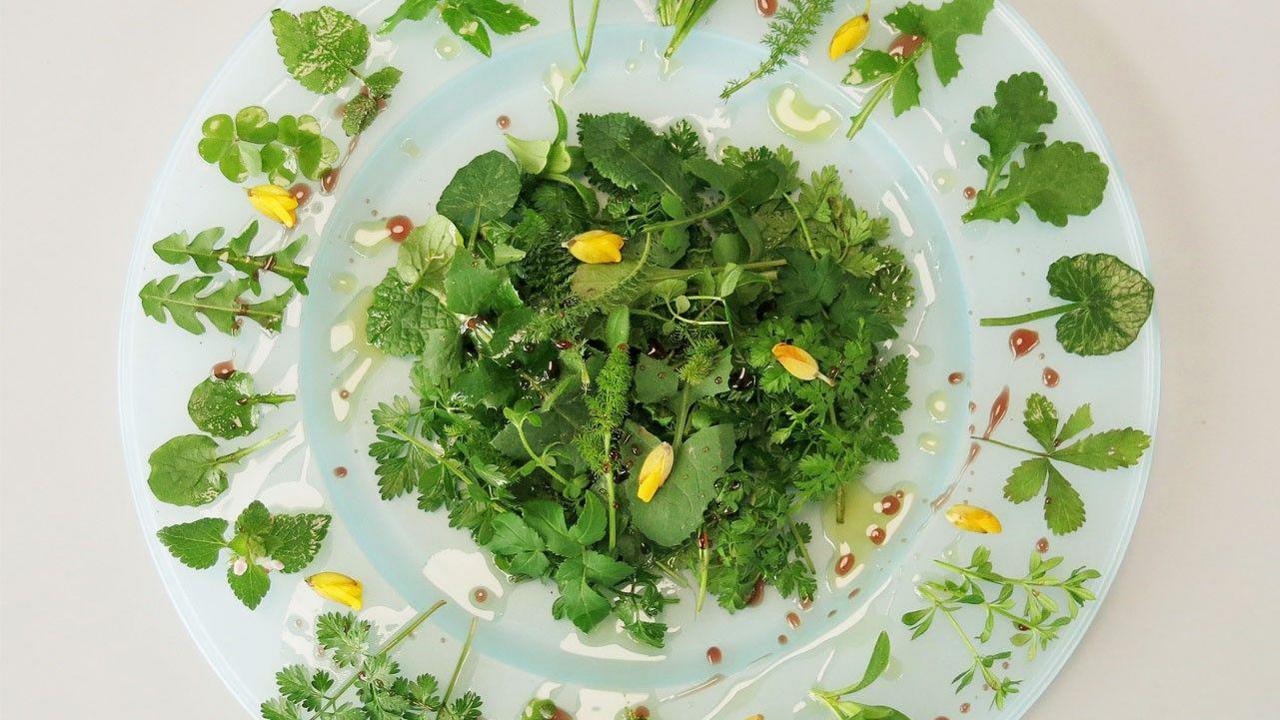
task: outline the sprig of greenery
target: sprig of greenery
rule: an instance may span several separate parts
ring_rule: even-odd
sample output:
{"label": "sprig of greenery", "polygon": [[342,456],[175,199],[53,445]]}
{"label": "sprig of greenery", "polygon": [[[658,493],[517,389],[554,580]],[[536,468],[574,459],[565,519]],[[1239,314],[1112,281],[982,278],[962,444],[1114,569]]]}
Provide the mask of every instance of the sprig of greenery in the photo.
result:
{"label": "sprig of greenery", "polygon": [[226,233],[223,228],[210,228],[191,236],[185,231],[171,234],[153,244],[153,250],[160,259],[171,265],[182,265],[190,261],[203,273],[217,273],[225,265],[239,272],[248,283],[248,289],[255,294],[261,293],[261,275],[266,272],[288,280],[300,294],[307,294],[306,279],[310,268],[295,261],[306,243],[307,237],[299,238],[280,250],[256,255],[251,254],[251,244],[259,229],[257,221],[253,221],[238,235],[220,247],[216,246]]}
{"label": "sprig of greenery", "polygon": [[909,720],[905,714],[898,710],[885,706],[868,705],[854,701],[847,697],[868,687],[876,681],[888,667],[891,652],[888,634],[882,631],[878,636],[862,678],[854,684],[835,690],[823,690],[815,687],[810,693],[813,698],[823,703],[837,720]]}
{"label": "sprig of greenery", "polygon": [[935,73],[944,87],[955,79],[963,68],[957,48],[957,41],[961,36],[981,34],[995,0],[950,0],[934,11],[916,3],[908,3],[887,15],[884,20],[900,32],[898,51],[863,50],[854,61],[844,82],[849,85],[868,85],[872,87],[858,114],[853,117],[847,136],[851,139],[865,126],[873,112],[884,99],[891,95],[894,114],[898,116],[919,105],[921,91],[919,61],[927,54],[932,54]]}
{"label": "sprig of greenery", "polygon": [[510,35],[525,31],[537,25],[539,21],[522,9],[519,5],[498,0],[404,0],[395,12],[384,20],[377,30],[378,34],[389,34],[403,21],[425,20],[432,11],[439,9],[441,18],[454,34],[487,57],[492,57],[492,43],[489,34]]}
{"label": "sprig of greenery", "polygon": [[277,296],[255,303],[245,302],[241,296],[251,289],[252,281],[245,279],[228,281],[210,292],[203,293],[214,281],[213,276],[198,276],[180,282],[178,274],[148,282],[138,293],[145,314],[163,324],[170,317],[178,327],[198,336],[207,330],[201,316],[223,334],[234,335],[240,331],[242,319],[251,319],[269,332],[279,332],[285,310],[296,291],[292,288]]}
{"label": "sprig of greenery", "polygon": [[[400,663],[393,659],[393,652],[445,603],[439,601],[409,621],[381,646],[372,645],[373,625],[351,613],[326,613],[316,619],[316,641],[330,656],[335,669],[347,672],[347,678],[339,685],[332,671],[297,665],[286,666],[275,675],[280,696],[262,703],[260,711],[263,720],[352,720],[356,718],[383,720],[426,720],[433,715],[438,720],[479,720],[482,713],[482,699],[471,690],[454,699],[460,673],[469,655],[477,625],[473,619],[449,682],[443,692],[435,676],[425,673],[412,678],[403,675]],[[352,689],[355,693],[354,702],[345,699]]]}
{"label": "sprig of greenery", "polygon": [[752,82],[775,73],[789,63],[790,58],[800,55],[810,44],[825,19],[834,8],[834,0],[796,0],[780,8],[770,23],[768,29],[761,41],[769,54],[755,70],[741,80],[731,80],[721,92],[720,97],[726,100]]}
{"label": "sprig of greenery", "polygon": [[206,378],[193,389],[187,405],[188,413],[197,428],[216,437],[230,439],[249,435],[257,429],[260,405],[277,406],[295,399],[294,394],[258,394],[255,389],[253,378],[249,373],[236,371],[226,378],[214,377]]}
{"label": "sprig of greenery", "polygon": [[208,163],[217,165],[224,176],[232,182],[241,183],[258,174],[265,174],[270,182],[283,186],[292,183],[301,175],[312,180],[319,180],[339,159],[338,145],[323,135],[318,121],[311,115],[285,115],[272,122],[266,109],[260,106],[250,106],[239,110],[234,118],[226,114],[212,115],[202,124],[202,136],[197,145],[198,155]]}
{"label": "sprig of greenery", "polygon": [[666,27],[675,27],[671,39],[663,54],[664,58],[671,58],[701,19],[715,4],[717,0],[659,0],[656,9],[659,23]]}
{"label": "sprig of greenery", "polygon": [[974,439],[1034,456],[1016,467],[1007,480],[1004,489],[1005,498],[1016,503],[1027,502],[1044,492],[1044,516],[1050,530],[1057,535],[1072,533],[1084,525],[1086,517],[1084,499],[1055,465],[1055,461],[1098,471],[1132,467],[1140,461],[1151,442],[1150,435],[1133,428],[1110,430],[1088,435],[1072,443],[1063,445],[1094,425],[1090,405],[1086,404],[1076,409],[1064,423],[1060,422],[1056,406],[1042,394],[1033,394],[1028,397],[1024,413],[1024,424],[1029,435],[1039,443],[1043,451],[1027,449],[978,435]]}
{"label": "sprig of greenery", "polygon": [[1154,287],[1142,274],[1111,254],[1082,254],[1058,259],[1050,267],[1046,275],[1050,296],[1069,301],[1065,304],[1017,316],[981,319],[984,327],[1017,325],[1060,315],[1055,327],[1058,340],[1069,353],[1085,356],[1105,355],[1123,350],[1134,342],[1149,318],[1153,307]]}
{"label": "sprig of greenery", "polygon": [[[997,672],[994,665],[1011,657],[1011,649],[987,654],[977,648],[991,640],[998,623],[1007,622],[1017,631],[1009,638],[1014,647],[1028,647],[1028,659],[1034,659],[1038,651],[1047,648],[1065,626],[1075,619],[1084,603],[1097,598],[1084,584],[1101,576],[1097,571],[1081,567],[1064,579],[1049,574],[1064,561],[1061,557],[1043,560],[1038,553],[1032,553],[1027,574],[1019,579],[994,572],[988,548],[977,547],[967,567],[962,567],[940,560],[935,562],[951,575],[940,581],[926,580],[916,585],[917,593],[928,603],[927,607],[904,614],[902,620],[913,632],[913,640],[927,633],[939,615],[946,619],[961,639],[972,658],[972,664],[952,680],[958,694],[979,675],[993,693],[992,706],[1003,708],[1009,696],[1018,692],[1021,681]],[[965,607],[981,607],[985,615],[981,631],[972,637],[957,617]],[[1020,591],[1023,596],[1022,610],[1018,610],[1014,594]],[[1060,590],[1066,605],[1061,604],[1049,591]],[[997,587],[994,598],[983,588],[990,585]]]}
{"label": "sprig of greenery", "polygon": [[221,518],[207,518],[166,527],[158,531],[157,537],[176,559],[193,569],[206,569],[215,565],[223,549],[231,552],[227,580],[235,596],[250,609],[256,608],[270,588],[269,572],[297,573],[313,561],[329,528],[331,516],[320,514],[272,514],[260,501],[253,501],[237,517],[230,538],[226,537],[229,523]]}
{"label": "sprig of greenery", "polygon": [[288,431],[280,431],[265,439],[234,451],[220,454],[217,442],[209,436],[197,434],[185,434],[170,439],[153,451],[148,460],[150,467],[148,485],[157,499],[170,504],[196,506],[209,503],[227,489],[229,482],[226,467],[234,465],[255,452],[272,444],[284,436]]}
{"label": "sprig of greenery", "polygon": [[[989,144],[990,154],[979,157],[979,163],[988,173],[987,181],[976,197],[975,205],[962,217],[966,223],[981,219],[996,221],[1007,220],[1015,223],[1020,219],[1018,208],[1024,203],[1031,207],[1039,219],[1057,226],[1066,226],[1070,216],[1086,216],[1102,203],[1110,170],[1096,153],[1088,152],[1078,143],[1057,141],[1048,145],[1042,127],[1053,122],[1057,115],[1056,105],[1048,99],[1048,89],[1039,73],[1027,72],[1014,75],[996,85],[996,105],[978,108],[971,129]],[[1024,148],[1021,164],[1014,162],[1016,151]]]}

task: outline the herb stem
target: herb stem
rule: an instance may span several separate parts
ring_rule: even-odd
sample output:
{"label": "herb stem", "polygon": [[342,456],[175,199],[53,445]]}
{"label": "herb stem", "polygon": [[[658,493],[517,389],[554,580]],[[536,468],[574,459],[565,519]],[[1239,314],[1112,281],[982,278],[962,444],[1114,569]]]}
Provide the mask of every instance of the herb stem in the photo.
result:
{"label": "herb stem", "polygon": [[784,198],[796,216],[803,235],[812,258],[817,259],[818,255],[805,219],[796,204],[789,195],[783,195]]}
{"label": "herb stem", "polygon": [[707,593],[710,556],[710,552],[709,548],[699,547],[699,584],[695,604],[695,612],[700,613],[702,609]]}
{"label": "herb stem", "polygon": [[260,404],[279,405],[285,403],[294,401],[297,397],[293,394],[262,394],[249,397],[249,403],[254,404]]}
{"label": "herb stem", "polygon": [[272,444],[288,434],[288,429],[281,430],[258,442],[233,452],[215,458],[215,464],[219,465],[224,464],[234,463],[255,452],[267,446]]}
{"label": "herb stem", "polygon": [[440,710],[436,720],[440,720],[445,716],[446,708],[458,681],[462,669],[469,656],[478,625],[478,618],[472,618],[466,638],[441,702]]}
{"label": "herb stem", "polygon": [[1050,457],[1045,453],[1021,447],[981,436],[971,435],[969,439],[984,442],[1008,449],[1017,451],[1038,457]]}
{"label": "herb stem", "polygon": [[727,200],[721,203],[696,214],[677,219],[651,224],[645,227],[646,232],[651,232],[683,227],[714,217],[730,209],[732,205],[732,200]]}
{"label": "herb stem", "polygon": [[794,522],[788,520],[788,526],[792,535],[796,541],[806,565],[811,573],[817,573],[816,567],[808,550],[807,545],[803,540]]}
{"label": "herb stem", "polygon": [[570,82],[575,83],[584,71],[591,55],[598,16],[600,0],[592,0],[591,8],[588,19],[585,38],[585,43],[580,43],[578,33],[575,11],[575,0],[569,0],[569,18],[572,29],[575,49],[579,62],[578,66],[570,77]]}
{"label": "herb stem", "polygon": [[990,688],[998,693],[1001,686],[1001,682],[983,661],[983,657],[971,640],[952,612],[944,602],[927,589],[922,589],[923,594],[933,603],[934,607],[946,617],[974,659],[974,666],[980,668],[985,681]]}
{"label": "herb stem", "polygon": [[675,430],[673,446],[673,452],[678,453],[680,449],[686,429],[689,407],[691,403],[690,398],[690,385],[686,382],[683,387],[677,417],[677,422]]}
{"label": "herb stem", "polygon": [[1062,314],[1076,308],[1079,304],[1074,302],[1021,315],[999,318],[983,318],[980,322],[980,326],[987,327],[1009,326],[1021,324]]}
{"label": "herb stem", "polygon": [[605,437],[604,448],[605,465],[604,480],[607,498],[608,536],[608,548],[611,552],[616,546],[616,494],[614,478],[613,461],[610,457],[612,441],[612,432]]}
{"label": "herb stem", "polygon": [[512,424],[523,447],[530,458],[537,466],[546,472],[562,485],[566,486],[570,483],[544,460],[543,456],[536,453],[532,448],[524,431],[525,418],[523,417],[517,422],[513,422]]}

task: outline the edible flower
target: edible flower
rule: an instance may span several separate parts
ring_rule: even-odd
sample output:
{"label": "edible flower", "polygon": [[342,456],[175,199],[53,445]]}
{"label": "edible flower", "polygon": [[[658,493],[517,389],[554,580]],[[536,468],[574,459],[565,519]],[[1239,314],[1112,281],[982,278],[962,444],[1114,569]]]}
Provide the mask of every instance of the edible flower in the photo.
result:
{"label": "edible flower", "polygon": [[273,184],[262,184],[248,190],[249,201],[256,209],[269,218],[291,228],[296,224],[296,210],[299,204],[298,199],[288,190]]}
{"label": "edible flower", "polygon": [[589,264],[613,264],[621,261],[621,249],[626,242],[620,235],[604,230],[595,229],[578,234],[566,243],[567,250],[579,261]]}
{"label": "edible flower", "polygon": [[842,24],[834,33],[828,46],[828,55],[831,60],[836,60],[860,46],[867,39],[870,28],[870,19],[869,15],[870,3],[868,0],[866,12],[851,19]]}
{"label": "edible flower", "polygon": [[650,451],[641,467],[638,484],[637,497],[643,502],[647,503],[651,501],[656,493],[665,483],[672,470],[674,459],[674,452],[672,447],[668,442],[663,442]]}
{"label": "edible flower", "polygon": [[985,509],[969,505],[957,504],[947,510],[946,517],[954,526],[963,531],[984,534],[997,534],[1002,532],[1002,526],[996,515]]}
{"label": "edible flower", "polygon": [[799,379],[807,381],[817,379],[821,380],[834,387],[835,382],[820,372],[816,361],[812,355],[803,349],[787,343],[778,343],[772,349],[772,353],[775,358],[790,374]]}
{"label": "edible flower", "polygon": [[360,581],[340,573],[327,571],[314,574],[306,579],[307,584],[320,596],[347,606],[356,611],[361,610],[363,602],[363,589]]}

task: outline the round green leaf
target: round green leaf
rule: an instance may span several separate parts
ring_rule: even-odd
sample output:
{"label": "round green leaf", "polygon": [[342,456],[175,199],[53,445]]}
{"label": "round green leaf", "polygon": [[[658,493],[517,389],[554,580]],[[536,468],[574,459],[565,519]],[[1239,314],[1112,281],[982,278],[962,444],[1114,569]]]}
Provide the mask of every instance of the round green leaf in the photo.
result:
{"label": "round green leaf", "polygon": [[1103,355],[1123,350],[1133,343],[1152,312],[1154,288],[1142,274],[1113,255],[1101,254],[1084,254],[1060,259],[1049,268],[1047,276],[1051,295],[1076,303],[1056,323],[1058,340],[1068,352],[1084,356]]}
{"label": "round green leaf", "polygon": [[235,131],[239,138],[255,144],[265,144],[275,139],[277,132],[277,126],[269,121],[269,115],[265,108],[258,106],[250,106],[240,110],[235,119]]}

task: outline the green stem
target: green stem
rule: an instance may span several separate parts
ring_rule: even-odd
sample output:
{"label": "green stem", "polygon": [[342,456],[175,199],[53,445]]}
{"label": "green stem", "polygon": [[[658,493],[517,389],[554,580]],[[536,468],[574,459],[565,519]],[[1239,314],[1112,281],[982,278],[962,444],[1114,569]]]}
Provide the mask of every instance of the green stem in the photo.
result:
{"label": "green stem", "polygon": [[1046,458],[1050,457],[1045,453],[1024,448],[985,437],[972,435],[971,434],[970,439],[987,443],[1038,457]]}
{"label": "green stem", "polygon": [[[447,603],[441,599],[411,620],[373,654],[378,655],[391,652],[429,618],[433,614]],[[355,672],[331,695],[327,696],[327,708],[332,709],[338,700],[354,683],[359,676],[359,672]]]}
{"label": "green stem", "polygon": [[729,210],[732,205],[732,201],[725,201],[699,213],[685,217],[652,224],[645,227],[646,232],[652,232],[687,226],[715,216]]}
{"label": "green stem", "polygon": [[585,43],[580,45],[578,34],[575,12],[575,0],[569,0],[569,18],[572,29],[575,49],[579,62],[578,66],[570,77],[570,82],[575,83],[584,71],[591,55],[598,16],[600,0],[593,0],[587,24]]}
{"label": "green stem", "polygon": [[446,467],[462,482],[469,485],[472,481],[458,468],[457,463],[418,438],[398,427],[390,427],[391,431],[405,441],[410,443],[428,454],[440,464]]}
{"label": "green stem", "polygon": [[701,612],[707,593],[710,556],[710,549],[699,547],[699,583],[695,606],[695,612]]}
{"label": "green stem", "polygon": [[456,686],[463,666],[469,655],[478,625],[478,618],[473,618],[462,649],[442,699],[439,713],[437,715],[437,720],[441,719],[446,711],[448,703]]}
{"label": "green stem", "polygon": [[691,387],[686,381],[683,388],[678,412],[673,445],[673,451],[678,453],[685,433],[689,407],[691,403],[690,397]]}
{"label": "green stem", "polygon": [[216,465],[228,464],[237,462],[247,456],[273,443],[288,434],[288,430],[281,430],[267,438],[258,442],[236,451],[215,458],[214,463]]}
{"label": "green stem", "polygon": [[798,207],[789,195],[784,195],[784,198],[795,214],[809,250],[810,255],[816,260],[818,256],[813,241],[806,222]]}
{"label": "green stem", "polygon": [[249,397],[249,404],[260,404],[279,405],[285,403],[294,401],[297,397],[293,394],[262,394]]}
{"label": "green stem", "polygon": [[563,486],[567,486],[569,484],[567,480],[553,468],[545,462],[542,456],[536,453],[532,448],[524,431],[524,425],[525,419],[523,418],[518,422],[512,424],[522,445],[526,452],[536,465],[550,475]]}
{"label": "green stem", "polygon": [[607,502],[608,532],[608,547],[610,551],[614,550],[616,545],[616,495],[612,459],[610,458],[612,435],[611,433],[605,437],[604,448],[605,463],[604,482],[606,488]]}
{"label": "green stem", "polygon": [[878,105],[890,92],[897,84],[906,70],[915,65],[918,60],[930,46],[929,42],[925,40],[910,57],[906,58],[895,72],[890,76],[882,80],[873,93],[864,103],[858,114],[853,117],[850,129],[847,134],[847,138],[851,139],[866,126],[872,113]]}
{"label": "green stem", "polygon": [[1039,581],[1022,578],[1012,578],[995,573],[981,573],[940,560],[933,561],[943,568],[965,577],[995,584],[1017,586],[1031,593],[1033,587],[1046,587],[1059,588],[1063,587],[1063,582],[1054,578],[1049,578]]}
{"label": "green stem", "polygon": [[999,318],[983,318],[980,322],[980,326],[987,327],[1010,326],[1025,323],[1062,314],[1078,307],[1079,303],[1069,303],[1062,305],[1021,315]]}
{"label": "green stem", "polygon": [[922,593],[933,603],[937,611],[942,612],[959,636],[974,659],[974,665],[980,669],[988,686],[994,690],[1000,687],[1000,681],[995,675],[982,661],[982,656],[954,615],[941,600],[925,589]]}

